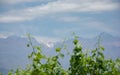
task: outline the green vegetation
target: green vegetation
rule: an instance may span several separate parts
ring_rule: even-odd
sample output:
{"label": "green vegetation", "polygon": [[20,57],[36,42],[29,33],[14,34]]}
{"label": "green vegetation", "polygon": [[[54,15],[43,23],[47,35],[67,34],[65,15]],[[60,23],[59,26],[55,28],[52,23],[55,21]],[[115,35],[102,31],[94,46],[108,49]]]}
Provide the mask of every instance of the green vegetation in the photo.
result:
{"label": "green vegetation", "polygon": [[[30,43],[26,46],[30,47],[30,45],[33,49],[33,51],[28,57],[32,62],[32,63],[28,65],[25,69],[19,69],[21,68],[16,69],[16,71],[15,72],[11,71],[7,74],[10,75],[120,75],[120,59],[113,60],[111,59],[105,59],[104,57],[103,50],[104,52],[104,47],[102,47],[99,43],[98,41],[98,45],[96,49],[92,50],[89,50],[92,52],[83,52],[82,46],[79,44],[79,40],[75,37],[74,41],[73,42],[74,46],[73,53],[71,56],[70,61],[70,67],[68,69],[64,69],[61,65],[61,63],[59,61],[60,58],[64,58],[64,54],[61,53],[62,48],[56,48],[56,53],[58,54],[50,57],[46,55],[43,54],[41,48],[42,47],[37,46],[33,46],[32,43],[30,36],[31,35],[28,35],[29,41]],[[45,62],[42,62],[43,61]]]}

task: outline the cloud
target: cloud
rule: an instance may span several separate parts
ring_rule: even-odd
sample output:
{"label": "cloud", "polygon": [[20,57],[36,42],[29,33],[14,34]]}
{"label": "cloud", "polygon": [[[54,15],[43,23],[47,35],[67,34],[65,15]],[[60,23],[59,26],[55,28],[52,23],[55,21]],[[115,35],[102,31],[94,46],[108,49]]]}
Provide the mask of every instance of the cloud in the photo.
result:
{"label": "cloud", "polygon": [[93,13],[106,11],[110,11],[114,10],[119,9],[119,3],[110,1],[111,0],[95,0],[97,1],[93,0],[79,0],[81,1],[77,0],[57,0],[59,1],[50,2],[46,4],[32,7],[30,7],[18,10],[12,10],[8,12],[4,13],[0,15],[0,22],[6,23],[11,22],[19,22],[23,21],[30,20],[40,17],[45,16],[52,14],[68,13],[73,13],[88,12],[93,12]]}
{"label": "cloud", "polygon": [[93,17],[89,17],[77,16],[67,16],[63,15],[61,16],[52,16],[52,20],[53,19],[60,21],[67,22],[78,23],[82,23],[85,22],[83,23],[89,22],[94,20],[94,18]]}
{"label": "cloud", "polygon": [[106,24],[102,22],[96,21],[93,21],[86,23],[86,26],[90,28],[92,28],[98,30],[102,32],[113,33],[118,33],[118,31],[117,31],[113,28],[111,28]]}
{"label": "cloud", "polygon": [[0,4],[5,5],[7,4],[11,5],[23,3],[34,2],[41,2],[50,1],[52,0],[8,0],[10,1],[6,0],[1,0],[0,3]]}
{"label": "cloud", "polygon": [[118,29],[117,31],[115,27],[117,26],[115,25],[112,27],[111,28],[109,24],[108,26],[108,24],[101,21],[98,21],[92,18],[86,17],[88,18],[84,18],[78,22],[76,23],[78,24],[73,24],[69,25],[66,27],[57,29],[53,31],[55,35],[59,36],[60,38],[60,36],[65,37],[66,36],[70,36],[71,33],[74,32],[83,37],[92,37],[98,35],[98,33],[105,32],[112,34],[120,34]]}
{"label": "cloud", "polygon": [[[77,33],[75,32],[80,32],[81,27],[80,27],[76,25],[78,27],[72,27],[72,28],[70,27],[66,27],[53,30],[54,34],[59,37],[63,38],[67,38],[68,37],[72,35],[73,32]],[[66,37],[66,36],[67,36],[67,37]]]}
{"label": "cloud", "polygon": [[1,2],[0,0],[1,4],[14,4],[22,2],[30,2],[35,0],[8,0],[10,1],[6,0],[1,0]]}
{"label": "cloud", "polygon": [[5,23],[7,23],[18,22],[26,20],[30,20],[32,18],[26,17],[23,18],[23,16],[0,16],[0,22]]}
{"label": "cloud", "polygon": [[76,16],[68,16],[64,17],[60,17],[59,20],[66,22],[79,22],[80,20],[80,18]]}

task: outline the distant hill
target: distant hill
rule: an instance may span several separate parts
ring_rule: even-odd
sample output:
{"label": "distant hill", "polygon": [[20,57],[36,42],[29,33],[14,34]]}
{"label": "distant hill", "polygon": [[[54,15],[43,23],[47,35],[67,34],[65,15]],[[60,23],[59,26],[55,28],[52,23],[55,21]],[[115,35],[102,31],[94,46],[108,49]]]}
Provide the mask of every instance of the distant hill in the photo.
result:
{"label": "distant hill", "polygon": [[[30,62],[27,57],[29,53],[30,54],[32,52],[32,48],[28,48],[26,45],[28,44],[28,39],[26,38],[21,37],[17,36],[10,36],[6,38],[0,38],[0,72],[4,73],[6,75],[6,74],[8,71],[8,70],[17,68],[19,66],[23,68],[26,67],[24,66]],[[106,58],[112,57],[110,58],[114,59],[120,57],[120,39],[119,37],[115,37],[109,34],[105,33],[101,33],[100,36],[101,34],[101,39],[102,39],[101,43],[105,48],[104,55],[105,53]],[[57,47],[62,47],[63,45],[63,41],[54,43],[55,44],[51,47],[48,46],[48,44],[46,45],[42,43],[39,42],[39,43],[33,38],[32,40],[34,45],[38,45],[41,46],[42,49],[44,54],[48,55],[52,55],[56,54],[54,50]],[[96,37],[89,39],[79,37],[78,39],[80,40],[81,45],[82,45],[84,50],[89,49],[87,50],[91,49],[94,49],[95,47],[95,45],[97,41],[97,37]],[[73,47],[74,47],[72,42],[73,40],[74,39],[69,39],[64,41],[67,46],[67,49],[71,54],[72,52]],[[70,65],[68,63],[70,56],[68,55],[66,55],[64,59],[60,59],[61,63],[63,61],[65,62],[61,64],[66,68]],[[63,53],[66,54],[67,54],[67,51],[66,50],[62,50]]]}

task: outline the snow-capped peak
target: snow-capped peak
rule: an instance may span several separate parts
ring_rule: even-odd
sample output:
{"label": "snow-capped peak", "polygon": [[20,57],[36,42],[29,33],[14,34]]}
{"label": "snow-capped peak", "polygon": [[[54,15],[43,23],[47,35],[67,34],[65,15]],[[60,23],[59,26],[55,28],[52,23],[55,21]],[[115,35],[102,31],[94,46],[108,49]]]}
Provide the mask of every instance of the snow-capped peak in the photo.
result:
{"label": "snow-capped peak", "polygon": [[43,43],[45,45],[50,48],[55,46],[53,45],[58,41],[60,41],[58,39],[54,38],[42,37],[35,37],[35,38],[39,43]]}
{"label": "snow-capped peak", "polygon": [[54,43],[56,42],[50,42],[46,43],[47,47],[50,47],[48,48],[54,47]]}

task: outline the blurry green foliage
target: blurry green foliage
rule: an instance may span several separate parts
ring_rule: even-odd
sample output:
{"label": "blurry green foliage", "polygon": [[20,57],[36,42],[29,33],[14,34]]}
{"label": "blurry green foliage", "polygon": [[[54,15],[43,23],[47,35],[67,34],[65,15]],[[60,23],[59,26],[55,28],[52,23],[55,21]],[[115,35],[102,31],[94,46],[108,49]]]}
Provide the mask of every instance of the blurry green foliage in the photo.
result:
{"label": "blurry green foliage", "polygon": [[[56,48],[56,51],[57,55],[50,57],[46,55],[43,54],[41,48],[42,47],[37,46],[33,46],[32,43],[30,35],[28,35],[29,41],[31,43],[27,44],[27,47],[30,47],[30,45],[33,49],[33,51],[28,57],[30,60],[31,58],[32,64],[28,64],[30,65],[28,66],[24,69],[19,69],[21,68],[16,69],[16,71],[15,72],[11,71],[7,74],[10,75],[120,75],[120,59],[113,60],[111,59],[105,59],[104,57],[103,50],[104,52],[104,47],[102,47],[99,43],[98,41],[98,45],[96,49],[90,51],[92,52],[88,53],[83,52],[83,50],[80,44],[79,45],[79,41],[76,36],[73,42],[74,46],[73,53],[71,56],[70,61],[70,67],[68,69],[64,69],[61,65],[61,63],[57,60],[60,58],[64,58],[64,54],[61,53],[61,48]],[[41,60],[45,60],[45,61],[43,64]]]}

